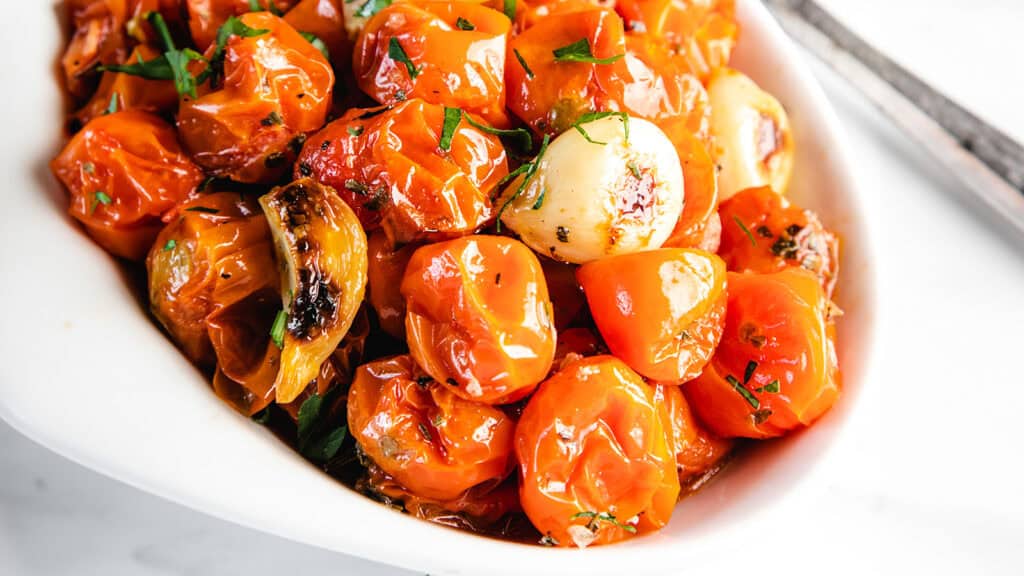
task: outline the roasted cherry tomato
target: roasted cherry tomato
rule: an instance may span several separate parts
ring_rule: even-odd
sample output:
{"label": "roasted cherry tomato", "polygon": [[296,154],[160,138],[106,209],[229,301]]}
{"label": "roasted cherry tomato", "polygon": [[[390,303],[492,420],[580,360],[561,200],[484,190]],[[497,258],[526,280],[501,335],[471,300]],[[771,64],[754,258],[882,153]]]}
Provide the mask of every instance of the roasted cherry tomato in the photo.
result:
{"label": "roasted cherry tomato", "polygon": [[[514,4],[515,10],[515,24],[518,31],[525,30],[539,21],[552,15],[559,14],[585,11],[599,8],[614,9],[615,0],[519,0]],[[505,11],[505,0],[488,0],[485,4],[498,10]]]}
{"label": "roasted cherry tomato", "polygon": [[839,376],[834,344],[834,329],[830,318],[831,304],[813,273],[799,268],[787,268],[774,274],[728,273],[728,306],[723,338],[711,361],[700,376],[682,387],[692,408],[710,429],[721,436],[762,438],[782,435],[796,428],[809,425],[832,406],[839,394]]}
{"label": "roasted cherry tomato", "polygon": [[835,235],[825,229],[816,215],[809,210],[801,209],[767,187],[744,190],[723,203],[720,209],[723,225],[720,253],[730,271],[766,273],[797,266],[809,270],[817,275],[827,295],[831,296],[838,273],[838,240]]}
{"label": "roasted cherry tomato", "polygon": [[707,430],[694,416],[679,386],[670,384],[656,384],[655,389],[655,398],[665,409],[668,414],[670,442],[674,450],[680,483],[683,491],[689,493],[696,490],[705,483],[709,475],[716,473],[733,447],[734,441],[719,437]]}
{"label": "roasted cherry tomato", "polygon": [[69,213],[84,224],[90,235],[104,248],[115,255],[134,260],[143,258],[162,227],[161,217],[171,217],[176,206],[194,193],[204,176],[181,150],[174,129],[155,115],[137,111],[124,111],[96,118],[75,135],[51,165],[53,171],[71,194]]}
{"label": "roasted cherry tomato", "polygon": [[376,312],[382,329],[395,338],[405,341],[405,327],[406,303],[400,289],[404,273],[411,257],[416,249],[416,245],[406,245],[395,250],[382,231],[378,231],[368,236],[368,286],[367,297]]}
{"label": "roasted cherry tomato", "polygon": [[697,376],[710,358],[722,335],[726,298],[726,265],[715,255],[698,250],[668,248],[609,257],[583,265],[577,273],[595,322],[611,352],[644,376],[661,381],[684,382]]}
{"label": "roasted cherry tomato", "polygon": [[710,111],[707,93],[698,78],[689,72],[683,59],[672,53],[666,42],[647,34],[626,34],[625,44],[626,50],[624,60],[629,71],[622,93],[622,109],[632,115],[650,120],[669,133],[669,126],[676,126],[694,135],[703,142],[708,142],[710,130]]}
{"label": "roasted cherry tomato", "polygon": [[193,41],[200,50],[204,51],[214,43],[219,29],[231,16],[239,16],[251,12],[254,3],[262,9],[266,9],[275,14],[280,15],[285,13],[295,0],[185,0],[188,14],[189,27]]}
{"label": "roasted cherry tomato", "polygon": [[336,69],[347,68],[351,61],[352,45],[345,32],[342,5],[343,0],[300,0],[284,15],[284,20],[301,33],[305,35],[311,34],[326,47],[329,58]]}
{"label": "roasted cherry tomato", "polygon": [[698,248],[715,253],[719,247],[721,231],[721,224],[718,212],[718,191],[716,166],[705,144],[685,128],[677,125],[666,126],[666,134],[673,143],[679,156],[683,172],[685,193],[683,209],[670,237],[663,245],[667,247]]}
{"label": "roasted cherry tomato", "polygon": [[258,205],[234,192],[220,192],[201,196],[184,205],[180,215],[160,233],[147,258],[151,310],[181,349],[193,362],[205,367],[218,366],[213,388],[230,404],[244,413],[251,414],[261,409],[273,399],[272,389],[277,371],[279,351],[270,341],[270,329],[280,305],[279,275],[268,225]]}
{"label": "roasted cherry tomato", "polygon": [[68,0],[65,5],[70,18],[73,34],[61,60],[61,64],[67,89],[75,98],[85,98],[95,85],[93,70],[98,64],[115,64],[123,61],[128,52],[127,41],[124,31],[124,26],[128,16],[128,0]]}
{"label": "roasted cherry tomato", "polygon": [[650,36],[666,40],[676,53],[684,57],[693,73],[705,82],[712,70],[727,65],[736,42],[739,30],[734,14],[734,0],[699,0],[684,2],[673,0],[618,0],[616,7],[630,29],[642,28]]}
{"label": "roasted cherry tomato", "polygon": [[390,5],[370,19],[360,34],[356,45],[353,66],[360,88],[380,103],[391,104],[413,97],[478,114],[494,125],[505,128],[508,122],[504,107],[505,51],[510,22],[501,12],[470,2],[425,2],[414,0]]}
{"label": "roasted cherry tomato", "polygon": [[427,372],[459,396],[490,404],[511,403],[528,395],[547,374],[552,362],[556,342],[550,300],[541,266],[533,252],[515,239],[493,236],[473,236],[425,246],[415,252],[407,267],[401,289],[407,303],[406,330],[412,355]]}
{"label": "roasted cherry tomato", "polygon": [[[250,183],[272,183],[287,171],[305,139],[305,134],[323,127],[330,106],[334,76],[330,65],[321,52],[282,19],[267,12],[245,13],[240,19],[246,26],[266,33],[247,37],[231,36],[227,43],[222,80],[216,78],[201,85],[198,99],[183,98],[178,117],[178,126],[184,143],[196,162],[212,175]],[[205,55],[212,58],[214,47]]]}
{"label": "roasted cherry tomato", "polygon": [[444,108],[416,98],[384,110],[352,110],[309,139],[303,149],[295,169],[296,176],[309,176],[338,190],[368,228],[373,228],[378,216],[391,243],[400,244],[421,240],[437,240],[472,233],[492,221],[494,211],[489,194],[508,172],[506,155],[500,140],[463,121],[455,128],[448,150],[439,149],[444,122]]}
{"label": "roasted cherry tomato", "polygon": [[515,423],[497,408],[465,400],[433,381],[419,369],[410,356],[398,356],[366,364],[358,369],[348,396],[348,429],[367,455],[383,470],[416,495],[442,501],[457,499],[468,490],[483,483],[497,483],[506,477],[514,467],[512,448]]}
{"label": "roasted cherry tomato", "polygon": [[673,448],[669,440],[667,413],[657,405],[653,389],[623,363],[611,356],[594,356],[570,364],[544,382],[528,402],[516,428],[515,450],[520,466],[520,500],[525,513],[540,532],[561,546],[607,544],[660,528],[669,521],[680,489]]}
{"label": "roasted cherry tomato", "polygon": [[[139,110],[157,113],[166,113],[175,110],[178,104],[178,94],[172,80],[152,80],[139,76],[119,72],[105,71],[102,76],[98,89],[86,105],[74,115],[82,126],[96,117],[113,111],[128,110]],[[146,45],[137,45],[128,58],[128,62],[149,61],[159,56],[158,50]]]}

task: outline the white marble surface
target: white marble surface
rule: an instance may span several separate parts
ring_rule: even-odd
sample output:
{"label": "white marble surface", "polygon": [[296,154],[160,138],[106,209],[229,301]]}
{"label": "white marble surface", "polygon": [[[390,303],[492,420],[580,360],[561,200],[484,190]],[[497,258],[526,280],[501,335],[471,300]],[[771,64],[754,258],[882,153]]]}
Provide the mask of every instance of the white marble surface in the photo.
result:
{"label": "white marble surface", "polygon": [[[1024,565],[1019,549],[1024,527],[1024,479],[1017,436],[1024,373],[1019,364],[1024,320],[1024,239],[993,226],[947,174],[918,151],[845,84],[815,66],[849,133],[853,159],[863,170],[863,188],[883,229],[881,351],[876,379],[865,388],[848,426],[819,466],[818,482],[786,495],[786,511],[806,519],[804,532],[774,535],[766,518],[766,536],[778,540],[783,555],[763,560],[766,574],[862,573],[1022,574]],[[246,576],[356,574],[396,576],[410,573],[278,539],[211,518],[129,488],[53,455],[0,423],[0,576],[242,575]],[[1024,4],[1016,0],[860,0],[856,2],[829,0],[824,4],[883,49],[1020,140],[1024,138],[1022,61],[1024,57]]]}

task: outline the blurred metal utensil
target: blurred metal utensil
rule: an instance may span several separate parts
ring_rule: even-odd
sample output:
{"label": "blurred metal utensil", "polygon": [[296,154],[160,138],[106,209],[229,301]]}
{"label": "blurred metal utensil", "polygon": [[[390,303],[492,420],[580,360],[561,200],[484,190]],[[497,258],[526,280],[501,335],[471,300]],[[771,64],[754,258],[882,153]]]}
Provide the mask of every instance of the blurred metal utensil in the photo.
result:
{"label": "blurred metal utensil", "polygon": [[1020,232],[1024,234],[1024,148],[997,128],[985,122],[936,90],[865,42],[812,0],[766,0],[766,5],[789,35],[851,83],[947,168],[984,202]]}

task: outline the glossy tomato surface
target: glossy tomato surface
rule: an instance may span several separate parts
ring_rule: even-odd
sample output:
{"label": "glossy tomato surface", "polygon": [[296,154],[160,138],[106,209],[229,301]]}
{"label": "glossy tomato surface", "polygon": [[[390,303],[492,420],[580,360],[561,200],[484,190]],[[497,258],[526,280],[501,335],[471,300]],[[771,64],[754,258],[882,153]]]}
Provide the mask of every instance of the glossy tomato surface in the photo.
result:
{"label": "glossy tomato surface", "polygon": [[407,304],[406,328],[411,354],[426,371],[458,396],[490,404],[510,403],[527,395],[545,378],[552,363],[556,342],[551,306],[543,273],[536,256],[524,244],[509,238],[479,235],[425,246],[417,250],[407,266],[401,289]]}
{"label": "glossy tomato surface", "polygon": [[667,414],[656,402],[653,389],[620,360],[609,356],[596,356],[573,362],[545,381],[530,399],[517,425],[515,447],[520,467],[520,495],[522,507],[536,528],[560,546],[607,544],[664,527],[671,515],[680,489],[674,451],[669,439]]}
{"label": "glossy tomato surface", "polygon": [[692,412],[679,386],[670,384],[656,384],[655,389],[655,400],[663,405],[668,415],[670,443],[675,454],[676,464],[681,486],[684,493],[693,492],[701,486],[710,473],[714,473],[722,465],[734,446],[734,441],[722,438],[707,430]]}
{"label": "glossy tomato surface", "polygon": [[367,299],[374,309],[382,330],[400,340],[405,340],[405,328],[406,306],[405,299],[401,292],[402,279],[409,262],[417,247],[410,244],[397,249],[393,248],[382,231],[376,231],[368,236],[368,276]]}

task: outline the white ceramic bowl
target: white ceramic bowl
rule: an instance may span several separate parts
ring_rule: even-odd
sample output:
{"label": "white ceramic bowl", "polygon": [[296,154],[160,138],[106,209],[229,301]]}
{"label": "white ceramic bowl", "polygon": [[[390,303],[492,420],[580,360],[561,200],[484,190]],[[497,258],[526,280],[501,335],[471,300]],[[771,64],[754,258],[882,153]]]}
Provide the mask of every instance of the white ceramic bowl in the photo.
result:
{"label": "white ceramic bowl", "polygon": [[735,65],[777,96],[790,112],[798,148],[791,198],[819,212],[825,223],[840,233],[843,245],[838,304],[848,312],[839,325],[839,354],[846,386],[840,403],[813,428],[781,441],[767,443],[738,461],[704,491],[680,504],[670,525],[660,533],[618,545],[584,550],[556,550],[491,540],[422,522],[388,509],[346,489],[298,457],[266,430],[233,412],[213,395],[204,379],[162,335],[128,285],[132,279],[66,216],[66,197],[49,173],[47,162],[58,151],[62,109],[54,64],[63,42],[52,2],[11,2],[5,6],[0,45],[6,61],[0,69],[6,90],[0,116],[4,127],[1,165],[6,183],[0,215],[0,301],[5,306],[0,321],[0,416],[31,438],[77,462],[139,488],[213,515],[294,540],[434,574],[532,575],[678,573],[686,567],[707,566],[716,555],[745,553],[752,534],[763,533],[781,553],[799,544],[776,537],[790,520],[757,514],[803,481],[846,418],[866,375],[875,301],[870,238],[845,156],[836,117],[799,55],[758,1],[738,1],[743,31]]}

